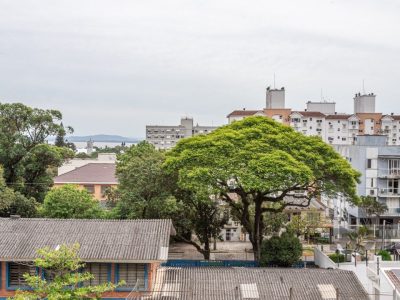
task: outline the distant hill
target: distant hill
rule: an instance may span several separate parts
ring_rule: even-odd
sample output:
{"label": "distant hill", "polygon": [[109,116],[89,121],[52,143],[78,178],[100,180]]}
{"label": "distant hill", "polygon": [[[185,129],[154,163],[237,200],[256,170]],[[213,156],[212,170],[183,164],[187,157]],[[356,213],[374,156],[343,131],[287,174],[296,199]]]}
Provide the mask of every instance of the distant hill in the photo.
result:
{"label": "distant hill", "polygon": [[65,138],[70,142],[86,142],[90,140],[94,141],[95,142],[106,142],[119,143],[124,142],[135,143],[140,141],[143,139],[130,137],[125,137],[117,135],[116,135],[97,134],[99,135],[79,136],[69,136]]}

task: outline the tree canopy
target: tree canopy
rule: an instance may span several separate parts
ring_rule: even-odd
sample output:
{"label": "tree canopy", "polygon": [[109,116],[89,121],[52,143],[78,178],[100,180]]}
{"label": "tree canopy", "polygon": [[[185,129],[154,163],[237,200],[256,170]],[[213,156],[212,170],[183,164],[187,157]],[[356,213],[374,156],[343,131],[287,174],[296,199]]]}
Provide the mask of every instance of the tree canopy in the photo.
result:
{"label": "tree canopy", "polygon": [[72,218],[81,219],[85,218],[89,219],[96,218],[101,218],[105,216],[105,213],[96,199],[85,190],[73,185],[64,185],[64,186],[55,188],[48,192],[44,200],[43,206],[41,208],[40,212],[42,216],[50,218],[56,218],[67,219]]}
{"label": "tree canopy", "polygon": [[28,107],[20,103],[0,103],[0,163],[4,168],[4,176],[7,185],[20,192],[29,198],[32,197],[41,202],[52,183],[52,176],[51,169],[60,166],[65,159],[73,156],[73,152],[67,148],[52,146],[47,144],[46,139],[50,136],[55,135],[64,128],[59,124],[62,118],[61,112],[54,110],[46,110]]}
{"label": "tree canopy", "polygon": [[249,117],[218,129],[206,135],[201,135],[181,140],[171,151],[167,152],[167,159],[165,165],[170,174],[177,174],[179,186],[184,189],[194,191],[207,189],[210,194],[219,194],[231,207],[231,211],[235,214],[249,234],[256,260],[260,260],[260,248],[263,237],[264,227],[263,216],[265,212],[280,212],[287,206],[308,206],[311,200],[321,195],[334,196],[339,193],[345,196],[353,203],[357,203],[356,184],[359,179],[359,173],[329,145],[325,143],[318,137],[309,137],[295,131],[291,128],[266,117]]}
{"label": "tree canopy", "polygon": [[33,289],[29,290],[17,290],[16,295],[11,299],[20,300],[36,300],[40,299],[57,300],[101,299],[102,293],[114,290],[117,286],[125,284],[121,282],[117,284],[107,283],[100,285],[93,285],[83,284],[94,278],[90,272],[81,272],[85,265],[79,258],[78,254],[80,247],[78,243],[71,246],[65,245],[60,245],[59,249],[44,248],[37,251],[39,256],[34,262],[35,266],[45,272],[46,276],[23,274],[27,284]]}
{"label": "tree canopy", "polygon": [[22,216],[23,217],[32,217],[36,216],[37,212],[38,203],[36,202],[34,198],[28,198],[18,192],[16,192],[12,189],[7,187],[4,181],[3,174],[3,169],[0,165],[0,217],[8,217],[13,214]]}

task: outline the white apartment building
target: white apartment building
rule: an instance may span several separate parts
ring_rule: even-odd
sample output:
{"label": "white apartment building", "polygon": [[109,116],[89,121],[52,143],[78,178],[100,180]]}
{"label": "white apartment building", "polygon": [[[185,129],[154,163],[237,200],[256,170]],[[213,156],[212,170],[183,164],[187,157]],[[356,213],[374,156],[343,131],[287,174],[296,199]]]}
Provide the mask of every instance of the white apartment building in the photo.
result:
{"label": "white apartment building", "polygon": [[181,118],[181,122],[180,125],[171,126],[149,125],[146,126],[146,141],[152,144],[158,149],[169,149],[175,146],[178,141],[183,138],[201,134],[206,134],[216,129],[218,127],[210,126],[204,126],[194,125],[192,118],[184,117],[186,118]]}
{"label": "white apartment building", "polygon": [[349,145],[354,144],[357,135],[387,135],[387,145],[400,145],[400,116],[392,114],[386,115],[375,112],[376,95],[372,93],[363,95],[359,93],[355,94],[353,99],[354,103],[354,114],[336,113],[336,103],[326,101],[314,102],[308,100],[305,111],[296,111],[285,107],[285,88],[273,89],[267,88],[266,95],[266,108],[257,110],[236,110],[227,115],[228,123],[239,120],[249,116],[265,116],[292,127],[297,131],[309,136],[319,136],[327,143],[335,145]]}

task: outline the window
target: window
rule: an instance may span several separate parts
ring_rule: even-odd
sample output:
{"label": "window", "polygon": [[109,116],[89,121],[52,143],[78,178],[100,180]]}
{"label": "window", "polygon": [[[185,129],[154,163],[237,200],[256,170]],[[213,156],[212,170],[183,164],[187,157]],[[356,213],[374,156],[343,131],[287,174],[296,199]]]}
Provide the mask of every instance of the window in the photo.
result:
{"label": "window", "polygon": [[388,180],[388,192],[391,194],[398,194],[399,192],[399,180],[397,179],[392,179]]}
{"label": "window", "polygon": [[29,273],[31,275],[35,275],[37,274],[36,267],[32,265],[32,266],[27,263],[22,263],[10,262],[8,263],[7,264],[7,277],[8,275],[7,282],[7,287],[12,289],[23,288],[28,288],[27,284],[23,276],[25,273]]}
{"label": "window", "polygon": [[104,263],[86,263],[86,264],[83,271],[91,273],[94,277],[94,278],[88,281],[84,282],[85,287],[86,286],[91,285],[100,285],[109,282],[111,279],[111,268],[110,264]]}
{"label": "window", "polygon": [[105,192],[106,194],[107,189],[109,189],[112,187],[109,185],[102,185],[101,188],[101,193],[102,197],[105,197]]}
{"label": "window", "polygon": [[84,185],[84,187],[89,193],[94,194],[94,185]]}
{"label": "window", "polygon": [[371,187],[374,187],[374,178],[371,178]]}
{"label": "window", "polygon": [[143,290],[147,288],[147,268],[145,264],[118,264],[117,267],[116,282],[123,280],[127,283],[120,289],[132,290],[136,285],[139,289]]}
{"label": "window", "polygon": [[370,169],[372,168],[372,159],[367,159],[367,168]]}

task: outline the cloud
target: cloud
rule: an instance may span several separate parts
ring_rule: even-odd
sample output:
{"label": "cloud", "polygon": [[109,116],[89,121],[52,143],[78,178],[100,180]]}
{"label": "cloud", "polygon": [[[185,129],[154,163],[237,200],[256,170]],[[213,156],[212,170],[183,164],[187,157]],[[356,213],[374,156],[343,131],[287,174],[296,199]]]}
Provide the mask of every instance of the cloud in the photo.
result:
{"label": "cloud", "polygon": [[178,124],[180,116],[191,115],[204,124],[220,124],[226,122],[225,117],[231,110],[244,107],[263,108],[265,99],[265,86],[272,84],[274,72],[279,86],[287,88],[287,105],[296,109],[303,109],[307,100],[319,100],[322,88],[324,96],[337,102],[338,111],[352,111],[352,95],[360,90],[364,78],[367,90],[377,93],[377,108],[387,112],[400,112],[400,108],[397,104],[400,93],[395,87],[400,74],[400,62],[397,58],[400,46],[400,41],[397,37],[400,27],[398,16],[400,7],[398,1],[348,0],[265,1],[257,0],[249,2],[230,0],[210,1],[158,0],[140,1],[116,0],[66,1],[0,0],[0,101],[20,101],[32,106],[53,107],[64,112],[65,122],[74,126],[77,134],[110,133],[132,136],[143,136],[146,124]]}

